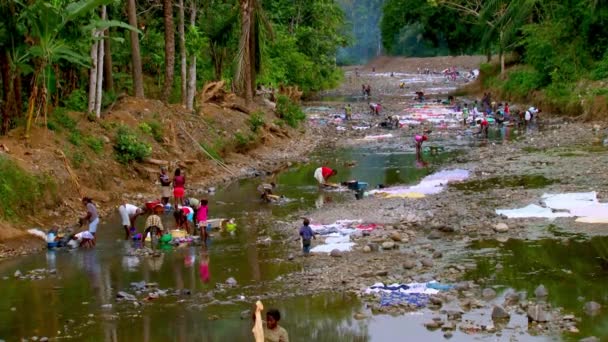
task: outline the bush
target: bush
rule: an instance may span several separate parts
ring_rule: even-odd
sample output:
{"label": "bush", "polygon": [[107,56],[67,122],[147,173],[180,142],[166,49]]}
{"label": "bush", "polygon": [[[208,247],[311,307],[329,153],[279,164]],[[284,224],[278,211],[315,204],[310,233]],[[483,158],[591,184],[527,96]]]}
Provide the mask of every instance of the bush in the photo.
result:
{"label": "bush", "polygon": [[510,72],[507,79],[502,86],[503,91],[505,92],[507,96],[516,96],[521,98],[525,98],[533,91],[539,89],[542,85],[543,78],[541,74],[534,70],[528,70],[525,69],[521,70],[515,70]]}
{"label": "bush", "polygon": [[104,143],[102,139],[91,136],[87,136],[85,139],[86,145],[97,154],[101,154],[102,150],[103,152]]}
{"label": "bush", "polygon": [[50,125],[57,129],[58,125],[59,126],[71,131],[75,129],[78,123],[68,115],[66,108],[59,107],[55,109],[50,117],[49,123],[54,122]]}
{"label": "bush", "polygon": [[74,151],[71,155],[71,159],[72,165],[74,168],[79,169],[85,161],[86,157],[83,152],[79,151]]}
{"label": "bush", "polygon": [[82,139],[83,141],[82,134],[77,130],[73,130],[68,137],[68,141],[71,143],[76,146],[81,146],[82,144]]}
{"label": "bush", "polygon": [[294,128],[298,126],[300,122],[306,119],[306,115],[305,114],[298,105],[291,101],[288,97],[283,95],[278,95],[276,110],[280,118],[284,120],[288,125]]}
{"label": "bush", "polygon": [[52,200],[53,204],[57,200],[56,191],[56,185],[50,177],[44,176],[33,176],[22,169],[13,161],[3,156],[0,156],[0,199],[0,217],[11,219],[15,219],[20,215],[31,215],[33,203],[39,206],[48,199]]}
{"label": "bush", "polygon": [[238,132],[234,134],[234,136],[235,140],[237,149],[241,149],[245,148],[248,144],[249,142],[249,138]]}
{"label": "bush", "polygon": [[264,126],[265,124],[264,117],[264,113],[258,111],[251,114],[248,121],[252,132],[257,132],[259,128]]}
{"label": "bush", "polygon": [[76,89],[69,94],[63,101],[65,107],[69,109],[74,111],[78,111],[82,112],[87,111],[88,107],[88,97],[87,92],[81,89]]}
{"label": "bush", "polygon": [[212,158],[220,161],[224,161],[221,155],[221,151],[223,148],[223,142],[219,141],[212,146],[202,143],[200,144],[202,148],[206,150],[212,157]]}
{"label": "bush", "polygon": [[591,78],[594,80],[600,80],[607,79],[608,77],[608,52],[607,52],[602,60],[599,61],[596,65],[594,69],[591,73]]}
{"label": "bush", "polygon": [[126,127],[118,127],[114,148],[117,160],[123,164],[127,164],[134,161],[141,161],[149,156],[150,156],[152,150],[150,146],[143,142],[139,141],[138,137]]}
{"label": "bush", "polygon": [[160,123],[156,121],[152,121],[148,122],[144,122],[139,125],[140,130],[146,134],[151,135],[154,139],[156,141],[160,143],[164,141],[163,129]]}
{"label": "bush", "polygon": [[148,122],[148,126],[149,126],[151,131],[150,133],[156,142],[162,143],[164,140],[164,134],[162,125],[157,121],[152,121]]}

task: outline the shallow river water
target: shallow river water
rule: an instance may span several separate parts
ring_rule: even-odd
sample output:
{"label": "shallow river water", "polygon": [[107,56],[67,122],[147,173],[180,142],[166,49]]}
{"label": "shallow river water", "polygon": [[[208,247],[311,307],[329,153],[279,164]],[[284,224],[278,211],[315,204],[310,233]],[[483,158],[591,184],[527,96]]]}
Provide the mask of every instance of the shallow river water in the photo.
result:
{"label": "shallow river water", "polygon": [[[392,141],[358,145],[336,151],[322,150],[315,153],[308,164],[293,166],[277,175],[278,192],[290,200],[282,204],[268,205],[260,203],[256,190],[261,178],[242,180],[220,189],[210,198],[210,217],[236,218],[238,228],[235,236],[213,233],[209,246],[210,281],[203,281],[199,272],[200,261],[205,257],[200,247],[183,247],[161,251],[159,258],[131,256],[132,242],[125,241],[116,215],[105,219],[99,227],[97,248],[91,250],[55,251],[4,261],[0,265],[0,338],[9,341],[45,337],[55,340],[116,341],[251,341],[251,318],[244,311],[250,309],[257,298],[264,298],[265,308],[276,307],[282,312],[281,325],[288,329],[291,341],[444,341],[442,331],[429,332],[423,325],[433,314],[425,310],[400,316],[372,315],[356,298],[339,292],[321,293],[311,297],[283,295],[278,297],[271,295],[279,290],[266,283],[287,273],[305,270],[306,264],[299,259],[287,261],[288,248],[279,242],[263,240],[273,236],[272,223],[279,221],[294,222],[300,213],[334,202],[355,200],[351,192],[319,192],[312,175],[315,168],[322,164],[333,166],[340,170],[338,180],[361,179],[374,187],[380,184],[411,184],[440,168],[445,161],[458,155],[458,151],[478,144],[473,138],[437,141],[448,148],[446,152],[426,159],[427,165],[417,163],[410,145],[407,149],[403,136]],[[555,240],[498,242],[493,240],[476,242],[463,251],[462,260],[477,264],[477,269],[466,274],[469,279],[480,280],[500,290],[532,291],[541,282],[548,288],[551,302],[580,316],[584,300],[608,301],[608,290],[604,285],[608,280],[608,241],[604,238],[583,239],[577,236]],[[130,283],[143,281],[168,290],[168,296],[136,304],[116,301],[117,291],[133,292]],[[469,335],[456,330],[450,341],[554,340],[562,337],[534,337],[508,327],[502,335]],[[584,318],[578,327],[585,335],[608,336],[608,315],[604,314],[592,319]],[[57,274],[46,274],[37,280],[28,279],[20,280],[13,276],[16,271],[26,274],[34,269],[55,269]],[[512,137],[510,132],[492,131],[493,142]],[[229,289],[222,286],[232,276],[238,285]],[[519,316],[512,318],[511,326],[526,326]],[[352,317],[360,311],[371,318],[358,321]],[[172,226],[172,218],[168,216],[163,219],[167,226]]]}

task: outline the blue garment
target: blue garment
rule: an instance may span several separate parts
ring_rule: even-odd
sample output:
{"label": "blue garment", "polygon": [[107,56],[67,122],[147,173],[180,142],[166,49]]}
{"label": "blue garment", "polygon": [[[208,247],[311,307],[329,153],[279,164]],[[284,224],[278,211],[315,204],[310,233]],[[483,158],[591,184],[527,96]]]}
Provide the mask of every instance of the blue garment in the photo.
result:
{"label": "blue garment", "polygon": [[313,238],[314,234],[314,233],[311,227],[307,225],[306,226],[302,226],[299,231],[300,236],[305,240],[309,240]]}
{"label": "blue garment", "polygon": [[427,305],[429,301],[429,295],[425,294],[415,293],[405,293],[394,291],[395,292],[385,293],[381,293],[380,306],[396,306],[405,304],[409,304],[414,305],[418,307],[423,307]]}

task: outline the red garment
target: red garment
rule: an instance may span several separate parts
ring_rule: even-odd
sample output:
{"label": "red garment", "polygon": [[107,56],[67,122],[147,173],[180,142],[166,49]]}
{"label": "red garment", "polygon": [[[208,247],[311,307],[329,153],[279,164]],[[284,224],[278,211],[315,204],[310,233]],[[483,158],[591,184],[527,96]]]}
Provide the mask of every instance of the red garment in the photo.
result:
{"label": "red garment", "polygon": [[328,179],[331,175],[333,172],[333,170],[327,167],[322,167],[322,175],[324,179]]}
{"label": "red garment", "polygon": [[485,119],[482,119],[481,124],[482,128],[484,126],[488,126],[489,124],[489,122],[484,118]]}
{"label": "red garment", "polygon": [[185,184],[185,176],[179,175],[181,176],[175,176],[174,179],[174,188],[183,188]]}

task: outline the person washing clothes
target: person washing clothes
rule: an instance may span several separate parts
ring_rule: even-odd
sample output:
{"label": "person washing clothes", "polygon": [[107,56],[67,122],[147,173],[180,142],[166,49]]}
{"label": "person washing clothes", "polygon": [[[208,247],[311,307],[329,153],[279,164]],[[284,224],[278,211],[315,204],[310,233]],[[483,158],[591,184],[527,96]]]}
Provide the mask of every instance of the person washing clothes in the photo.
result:
{"label": "person washing clothes", "polygon": [[489,133],[489,123],[486,117],[486,115],[484,115],[480,123],[480,132],[478,133],[482,134],[487,140]]}
{"label": "person washing clothes", "polygon": [[260,194],[260,198],[266,202],[269,203],[276,199],[278,196],[273,195],[273,191],[276,187],[276,184],[273,182],[269,183],[264,183],[260,184],[257,188],[258,193]]}
{"label": "person washing clothes", "polygon": [[125,231],[125,239],[129,239],[130,236],[136,232],[136,221],[139,216],[144,214],[144,210],[132,204],[125,203],[120,205],[118,209],[121,219],[123,227]]}
{"label": "person washing clothes", "polygon": [[311,227],[310,226],[310,220],[306,218],[303,221],[303,225],[299,230],[299,234],[301,238],[302,243],[303,255],[307,257],[310,253],[311,245],[311,241],[312,239],[316,239],[315,235]]}
{"label": "person washing clothes", "polygon": [[338,174],[337,170],[334,170],[328,167],[323,166],[318,168],[317,168],[314,173],[314,177],[317,181],[319,184],[319,186],[328,185],[328,179]]}
{"label": "person washing clothes", "polygon": [[99,223],[99,218],[98,214],[97,209],[91,198],[85,196],[82,200],[83,205],[86,207],[87,213],[85,216],[79,219],[80,226],[88,222],[88,231],[94,236],[96,233],[97,227]]}

